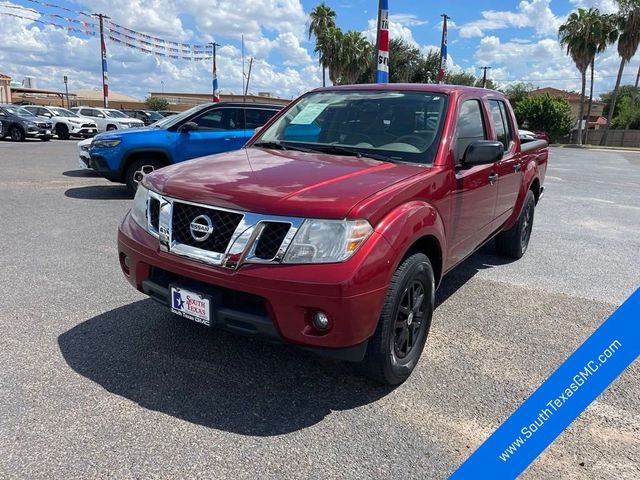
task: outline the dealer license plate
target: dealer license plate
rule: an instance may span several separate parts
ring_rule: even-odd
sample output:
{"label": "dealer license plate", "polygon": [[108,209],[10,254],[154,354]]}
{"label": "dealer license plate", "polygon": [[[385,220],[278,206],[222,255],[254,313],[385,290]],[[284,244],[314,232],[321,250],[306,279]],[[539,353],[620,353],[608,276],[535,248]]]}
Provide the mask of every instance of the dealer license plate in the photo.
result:
{"label": "dealer license plate", "polygon": [[203,295],[185,289],[171,286],[171,311],[174,313],[196,322],[209,326],[211,325],[211,306],[210,299]]}

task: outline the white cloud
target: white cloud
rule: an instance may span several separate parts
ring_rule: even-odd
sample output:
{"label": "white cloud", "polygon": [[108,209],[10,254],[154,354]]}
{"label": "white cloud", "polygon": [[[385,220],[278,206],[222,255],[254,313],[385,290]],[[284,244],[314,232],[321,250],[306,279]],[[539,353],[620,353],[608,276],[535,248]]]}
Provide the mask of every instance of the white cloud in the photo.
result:
{"label": "white cloud", "polygon": [[551,0],[522,0],[518,5],[517,11],[503,11],[489,10],[481,12],[482,18],[460,26],[459,31],[461,37],[466,38],[479,37],[484,36],[486,32],[508,28],[533,28],[538,35],[555,35],[562,21],[562,19],[554,14],[550,7]]}
{"label": "white cloud", "polygon": [[[393,19],[391,15],[389,22],[389,37],[403,40],[412,45],[418,46],[416,41],[410,28],[403,23]],[[375,44],[377,33],[377,19],[368,19],[367,29],[363,32],[366,38],[370,41]]]}
{"label": "white cloud", "polygon": [[593,7],[598,8],[601,12],[606,13],[612,13],[618,11],[618,4],[616,0],[570,0],[573,5],[577,8],[589,8]]}
{"label": "white cloud", "polygon": [[[299,0],[137,0],[82,0],[82,11],[108,11],[114,22],[133,29],[175,41],[199,43],[215,40],[223,45],[217,51],[219,84],[222,91],[237,93],[242,89],[242,66],[239,37],[244,33],[246,57],[255,56],[249,92],[264,91],[290,98],[321,83],[321,74],[316,61],[300,43],[305,40],[306,15]],[[27,75],[34,76],[41,88],[62,89],[62,75],[69,75],[69,90],[101,88],[100,55],[99,41],[96,37],[72,36],[64,30],[2,15],[0,34],[0,69],[19,81]],[[121,46],[107,40],[110,89],[142,99],[151,91],[159,91],[163,80],[165,91],[209,92],[211,83],[211,62],[172,60],[147,54]]]}

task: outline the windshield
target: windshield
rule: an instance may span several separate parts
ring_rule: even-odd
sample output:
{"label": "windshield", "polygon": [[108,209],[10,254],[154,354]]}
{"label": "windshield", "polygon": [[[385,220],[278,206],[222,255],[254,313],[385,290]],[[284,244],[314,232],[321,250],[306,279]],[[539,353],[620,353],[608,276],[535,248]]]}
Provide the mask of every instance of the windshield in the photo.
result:
{"label": "windshield", "polygon": [[161,128],[168,128],[172,127],[177,124],[183,121],[182,120],[190,117],[201,110],[209,106],[211,104],[205,104],[201,105],[198,105],[178,114],[167,117],[163,117],[159,122],[154,123],[154,127]]}
{"label": "windshield", "polygon": [[79,116],[69,110],[62,108],[51,108],[51,110],[55,116],[68,117],[76,117]]}
{"label": "windshield", "polygon": [[392,161],[432,164],[438,148],[448,97],[440,93],[403,91],[344,91],[313,92],[300,100],[272,125],[266,129],[254,144],[259,147],[261,143],[267,148],[303,148],[327,153],[354,154]]}
{"label": "windshield", "polygon": [[117,110],[114,110],[110,109],[108,110],[104,110],[107,116],[113,118],[130,118],[125,114]]}
{"label": "windshield", "polygon": [[162,115],[155,111],[146,111],[147,114],[151,120],[156,121],[162,120],[166,117],[164,117]]}
{"label": "windshield", "polygon": [[14,115],[21,116],[29,117],[36,116],[32,114],[32,113],[25,109],[21,107],[13,106],[4,106],[3,109],[7,112]]}

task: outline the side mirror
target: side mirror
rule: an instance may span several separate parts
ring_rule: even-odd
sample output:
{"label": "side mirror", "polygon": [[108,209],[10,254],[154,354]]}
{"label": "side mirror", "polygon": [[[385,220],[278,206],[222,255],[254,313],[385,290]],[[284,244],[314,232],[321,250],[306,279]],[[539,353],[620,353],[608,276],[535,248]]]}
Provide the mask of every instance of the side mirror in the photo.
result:
{"label": "side mirror", "polygon": [[194,122],[187,122],[177,129],[181,132],[186,132],[198,130],[198,124]]}
{"label": "side mirror", "polygon": [[97,113],[96,116],[98,118],[105,118],[105,115],[101,113]]}
{"label": "side mirror", "polygon": [[504,152],[504,146],[501,142],[484,140],[478,140],[469,144],[465,152],[462,162],[464,166],[471,166],[489,164],[494,163],[502,159]]}
{"label": "side mirror", "polygon": [[254,129],[254,135],[257,135],[263,128],[263,126],[259,126]]}
{"label": "side mirror", "polygon": [[43,113],[42,117],[43,115],[43,117],[52,118],[52,114],[48,112],[44,112],[46,113]]}

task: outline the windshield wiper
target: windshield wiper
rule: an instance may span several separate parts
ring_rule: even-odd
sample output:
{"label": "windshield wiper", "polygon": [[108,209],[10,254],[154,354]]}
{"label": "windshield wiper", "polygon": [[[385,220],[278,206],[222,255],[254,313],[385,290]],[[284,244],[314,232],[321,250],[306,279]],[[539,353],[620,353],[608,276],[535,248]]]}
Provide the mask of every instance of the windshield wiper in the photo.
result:
{"label": "windshield wiper", "polygon": [[252,146],[264,148],[269,149],[286,150],[290,150],[304,152],[312,152],[313,150],[308,148],[300,147],[288,144],[283,144],[282,142],[270,141],[261,141],[253,144]]}
{"label": "windshield wiper", "polygon": [[368,158],[388,162],[395,163],[395,160],[390,157],[381,154],[366,152],[366,153],[356,150],[347,148],[342,146],[334,145],[326,144],[328,145],[314,145],[313,150],[319,151],[323,153],[332,154],[339,154],[343,155],[354,156],[358,158]]}

